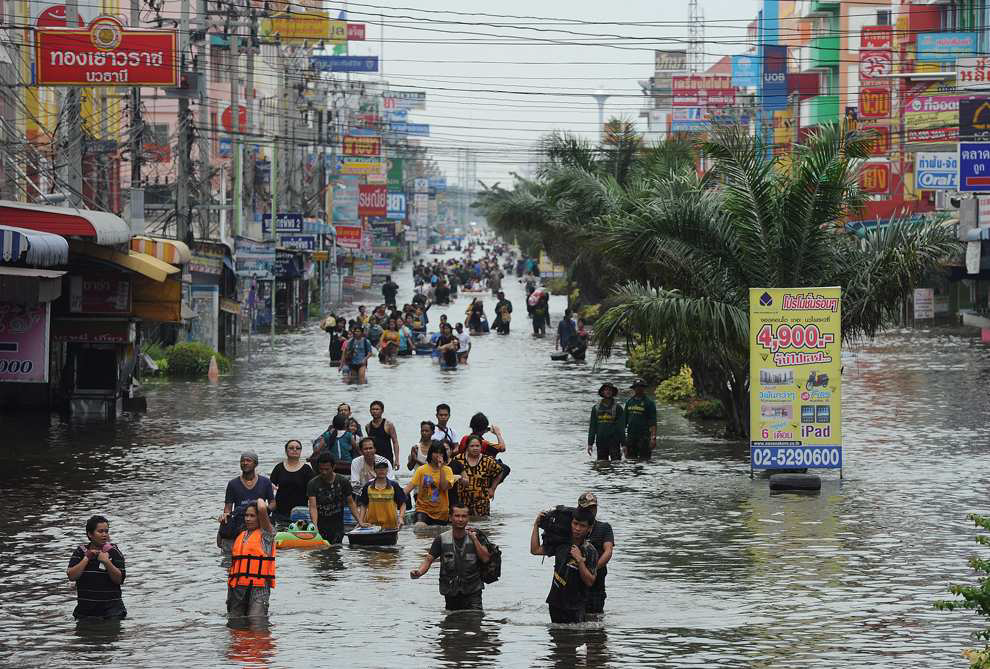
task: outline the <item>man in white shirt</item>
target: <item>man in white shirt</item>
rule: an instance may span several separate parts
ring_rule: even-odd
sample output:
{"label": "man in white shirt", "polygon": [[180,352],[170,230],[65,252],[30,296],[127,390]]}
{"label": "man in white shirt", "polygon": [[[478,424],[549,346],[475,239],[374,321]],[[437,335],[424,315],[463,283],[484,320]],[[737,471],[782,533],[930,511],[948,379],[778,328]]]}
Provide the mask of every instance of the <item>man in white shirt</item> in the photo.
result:
{"label": "man in white shirt", "polygon": [[432,438],[434,440],[449,442],[448,448],[455,449],[458,445],[460,437],[454,429],[447,425],[451,415],[451,411],[449,405],[442,403],[437,406],[436,411],[436,418],[437,420]]}
{"label": "man in white shirt", "polygon": [[459,342],[459,347],[457,353],[459,364],[466,364],[471,346],[471,338],[469,333],[464,331],[463,323],[457,323],[455,327],[456,332],[455,335]]}
{"label": "man in white shirt", "polygon": [[370,481],[375,480],[375,465],[379,462],[388,462],[388,469],[386,475],[387,479],[394,481],[396,480],[393,468],[387,459],[376,453],[374,440],[369,437],[364,437],[359,444],[361,455],[351,461],[351,474],[350,479],[352,487],[357,491]]}

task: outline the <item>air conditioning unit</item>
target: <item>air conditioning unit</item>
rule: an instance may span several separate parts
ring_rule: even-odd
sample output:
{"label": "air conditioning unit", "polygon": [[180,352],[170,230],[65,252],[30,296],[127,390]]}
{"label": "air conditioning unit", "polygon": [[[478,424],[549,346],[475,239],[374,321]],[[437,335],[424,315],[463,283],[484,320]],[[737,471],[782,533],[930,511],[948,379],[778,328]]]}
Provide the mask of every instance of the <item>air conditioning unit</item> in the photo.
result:
{"label": "air conditioning unit", "polygon": [[935,193],[935,209],[938,211],[949,211],[958,209],[960,198],[958,193],[954,191],[938,190]]}

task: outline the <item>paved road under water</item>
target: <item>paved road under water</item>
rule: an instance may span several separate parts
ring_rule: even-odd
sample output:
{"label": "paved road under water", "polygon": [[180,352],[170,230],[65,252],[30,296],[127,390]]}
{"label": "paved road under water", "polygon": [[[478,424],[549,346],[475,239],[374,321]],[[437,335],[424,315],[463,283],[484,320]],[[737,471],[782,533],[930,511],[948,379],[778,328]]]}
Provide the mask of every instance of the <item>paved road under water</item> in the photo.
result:
{"label": "paved road under water", "polygon": [[[162,383],[148,387],[149,412],[106,427],[4,416],[0,454],[0,542],[6,555],[0,570],[4,630],[0,638],[0,666],[64,666],[92,663],[132,667],[239,666],[437,666],[581,667],[585,666],[956,667],[976,621],[972,614],[936,612],[931,605],[951,581],[971,580],[965,560],[975,549],[966,513],[986,510],[984,460],[990,441],[990,352],[971,340],[944,333],[894,332],[846,354],[844,401],[846,480],[829,473],[819,496],[769,495],[765,479],[750,480],[746,448],[717,439],[673,410],[661,407],[658,452],[650,462],[597,465],[584,455],[587,414],[604,377],[627,387],[631,377],[617,358],[596,374],[589,365],[550,363],[551,341],[530,338],[519,285],[506,281],[518,313],[510,337],[477,337],[469,368],[443,373],[428,359],[409,359],[390,369],[373,362],[365,387],[345,386],[327,362],[325,335],[314,327],[278,338],[273,355],[266,342],[218,383]],[[444,613],[434,571],[420,582],[409,579],[433,535],[404,530],[398,547],[374,550],[337,547],[321,553],[281,551],[268,630],[231,630],[224,616],[225,578],[213,539],[226,481],[237,474],[237,455],[247,446],[261,453],[260,471],[270,472],[289,436],[308,442],[324,428],[339,401],[349,401],[365,422],[372,399],[382,399],[406,451],[440,400],[453,405],[453,426],[463,431],[471,413],[482,409],[505,432],[513,474],[497,495],[491,520],[481,524],[504,551],[503,579],[486,591],[484,618]],[[532,519],[539,510],[574,500],[585,488],[598,492],[602,517],[615,525],[616,553],[609,570],[605,621],[580,629],[552,629],[544,602],[553,566],[527,553]],[[70,616],[76,595],[63,574],[72,548],[85,539],[82,523],[96,512],[110,516],[112,536],[128,557],[125,599],[130,617],[117,629],[78,629]],[[446,311],[461,320],[466,297]],[[553,302],[555,324],[564,305]]]}

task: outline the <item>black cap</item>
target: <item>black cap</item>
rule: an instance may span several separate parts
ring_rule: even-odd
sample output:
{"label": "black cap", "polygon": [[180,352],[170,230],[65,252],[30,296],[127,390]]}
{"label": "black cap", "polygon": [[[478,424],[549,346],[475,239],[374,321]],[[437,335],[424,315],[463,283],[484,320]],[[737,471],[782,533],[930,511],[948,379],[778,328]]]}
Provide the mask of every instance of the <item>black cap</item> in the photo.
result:
{"label": "black cap", "polygon": [[617,395],[618,389],[615,385],[610,382],[604,382],[601,386],[598,392],[599,396],[604,397],[604,390],[607,388],[611,388],[613,392],[613,395]]}
{"label": "black cap", "polygon": [[639,378],[637,378],[630,387],[636,389],[634,388],[641,387],[648,387],[648,385],[643,379]]}

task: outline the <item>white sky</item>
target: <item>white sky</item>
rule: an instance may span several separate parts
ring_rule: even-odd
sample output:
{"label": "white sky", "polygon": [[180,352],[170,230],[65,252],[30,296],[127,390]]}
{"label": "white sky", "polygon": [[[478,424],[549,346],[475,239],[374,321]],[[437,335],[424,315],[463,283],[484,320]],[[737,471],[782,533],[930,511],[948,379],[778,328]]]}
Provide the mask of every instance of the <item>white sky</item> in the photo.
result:
{"label": "white sky", "polygon": [[[430,124],[432,153],[453,183],[457,178],[456,148],[472,147],[478,152],[478,178],[489,184],[498,181],[507,186],[511,181],[510,171],[524,171],[537,138],[557,128],[593,138],[597,136],[597,105],[587,94],[600,87],[613,96],[606,103],[606,117],[621,116],[646,126],[637,116],[646,103],[637,82],[652,76],[653,49],[686,49],[688,6],[686,1],[626,0],[608,3],[579,0],[503,0],[498,3],[443,0],[391,0],[348,2],[349,21],[367,23],[367,42],[350,42],[351,55],[377,55],[381,50],[379,21],[384,20],[384,75],[392,86],[427,91],[427,111],[410,112],[409,121]],[[705,19],[707,65],[723,55],[746,51],[746,25],[754,19],[761,3],[756,0],[698,0]],[[548,31],[553,28],[597,35],[591,38]],[[601,22],[637,22],[655,25],[610,25]],[[332,13],[346,3],[326,0]],[[543,17],[547,19],[510,18],[506,15]],[[578,40],[583,44],[554,44]],[[499,35],[491,37],[463,32]],[[510,25],[538,30],[514,29]],[[592,24],[563,22],[586,21]]]}

